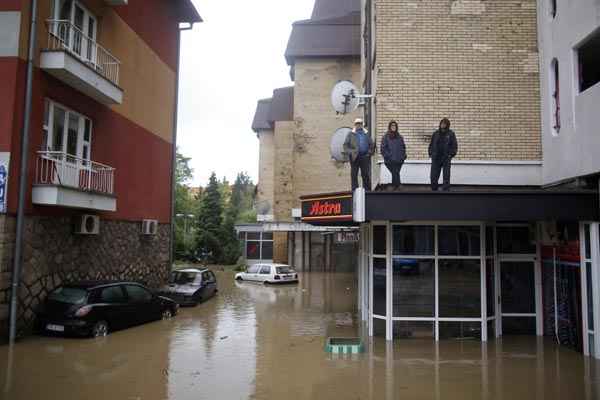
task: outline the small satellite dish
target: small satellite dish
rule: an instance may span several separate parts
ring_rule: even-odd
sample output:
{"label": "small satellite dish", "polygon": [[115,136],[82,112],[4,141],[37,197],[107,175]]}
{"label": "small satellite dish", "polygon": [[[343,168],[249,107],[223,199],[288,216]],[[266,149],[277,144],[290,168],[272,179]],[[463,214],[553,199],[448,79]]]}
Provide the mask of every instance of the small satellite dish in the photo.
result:
{"label": "small satellite dish", "polygon": [[257,214],[268,214],[271,209],[271,205],[269,201],[265,200],[261,201],[256,204],[256,208]]}
{"label": "small satellite dish", "polygon": [[334,87],[331,94],[331,99],[334,110],[339,114],[346,114],[354,111],[358,108],[360,101],[358,88],[350,81],[342,80],[337,83]]}
{"label": "small satellite dish", "polygon": [[336,161],[340,162],[344,162],[348,161],[347,157],[343,153],[343,146],[347,136],[351,132],[351,128],[347,127],[343,127],[336,130],[332,137],[330,145],[330,149],[331,157]]}

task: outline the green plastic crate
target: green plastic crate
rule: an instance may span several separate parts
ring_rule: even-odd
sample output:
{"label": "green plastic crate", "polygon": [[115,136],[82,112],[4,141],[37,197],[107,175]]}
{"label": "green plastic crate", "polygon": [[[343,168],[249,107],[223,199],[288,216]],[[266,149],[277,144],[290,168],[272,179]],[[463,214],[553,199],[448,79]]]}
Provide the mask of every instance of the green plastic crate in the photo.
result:
{"label": "green plastic crate", "polygon": [[327,339],[325,347],[325,351],[330,353],[337,354],[356,354],[364,352],[364,346],[360,338],[346,337],[331,337]]}

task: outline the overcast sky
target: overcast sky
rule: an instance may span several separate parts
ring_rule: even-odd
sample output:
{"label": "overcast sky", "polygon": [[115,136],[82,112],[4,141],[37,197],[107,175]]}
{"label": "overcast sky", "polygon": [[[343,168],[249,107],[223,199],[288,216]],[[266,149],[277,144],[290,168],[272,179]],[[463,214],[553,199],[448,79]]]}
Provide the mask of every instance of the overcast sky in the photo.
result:
{"label": "overcast sky", "polygon": [[224,175],[232,183],[239,171],[246,171],[256,184],[258,177],[258,140],[250,127],[258,99],[271,97],[273,88],[291,85],[289,69],[285,61],[284,54],[293,21],[310,18],[314,0],[192,0],[205,22],[196,25],[192,31],[184,31],[182,35],[181,52],[178,134],[177,144],[181,153],[192,158],[191,166],[194,170],[193,186],[205,185],[212,171],[216,172],[220,180]]}

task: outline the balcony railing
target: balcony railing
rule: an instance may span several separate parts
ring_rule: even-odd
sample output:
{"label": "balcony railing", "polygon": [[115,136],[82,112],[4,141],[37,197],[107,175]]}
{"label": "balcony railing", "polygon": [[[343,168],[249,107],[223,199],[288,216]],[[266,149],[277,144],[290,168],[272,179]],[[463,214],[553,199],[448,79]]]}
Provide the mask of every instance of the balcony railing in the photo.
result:
{"label": "balcony railing", "polygon": [[109,166],[72,156],[63,152],[45,151],[39,151],[37,156],[35,185],[55,185],[73,188],[82,191],[90,191],[110,195],[114,195],[114,168]]}
{"label": "balcony railing", "polygon": [[58,50],[65,51],[74,56],[90,67],[117,86],[119,85],[119,77],[120,61],[95,41],[84,33],[68,20],[47,20],[48,32],[48,50]]}

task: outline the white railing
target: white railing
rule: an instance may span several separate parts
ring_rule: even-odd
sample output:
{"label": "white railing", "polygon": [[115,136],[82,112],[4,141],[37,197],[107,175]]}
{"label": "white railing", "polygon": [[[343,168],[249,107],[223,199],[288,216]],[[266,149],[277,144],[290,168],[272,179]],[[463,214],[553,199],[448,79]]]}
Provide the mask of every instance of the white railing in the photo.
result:
{"label": "white railing", "polygon": [[113,195],[114,193],[114,168],[109,166],[72,156],[63,152],[47,151],[39,151],[36,164],[36,175],[35,184],[42,185],[56,185],[75,188],[79,190],[96,192]]}
{"label": "white railing", "polygon": [[119,77],[120,61],[95,41],[84,33],[68,20],[47,20],[48,32],[48,50],[59,50],[66,51],[73,55],[92,68],[101,75],[113,83],[118,86],[119,82]]}

